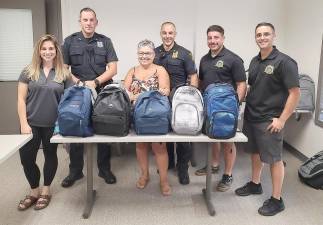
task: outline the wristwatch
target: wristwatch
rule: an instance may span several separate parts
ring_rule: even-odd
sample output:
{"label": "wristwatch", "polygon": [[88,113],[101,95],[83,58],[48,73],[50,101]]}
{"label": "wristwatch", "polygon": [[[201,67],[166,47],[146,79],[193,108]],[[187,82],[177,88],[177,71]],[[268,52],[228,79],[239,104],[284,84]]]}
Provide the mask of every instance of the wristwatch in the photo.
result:
{"label": "wristwatch", "polygon": [[94,82],[97,88],[98,87],[100,86],[100,81],[98,79],[94,79]]}

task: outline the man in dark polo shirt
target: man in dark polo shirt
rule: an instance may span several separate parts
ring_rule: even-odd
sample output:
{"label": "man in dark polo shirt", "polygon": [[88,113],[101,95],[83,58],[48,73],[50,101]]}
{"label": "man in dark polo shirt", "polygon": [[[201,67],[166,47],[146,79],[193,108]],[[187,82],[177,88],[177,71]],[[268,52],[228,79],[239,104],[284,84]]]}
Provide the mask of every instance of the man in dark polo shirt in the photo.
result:
{"label": "man in dark polo shirt", "polygon": [[[177,86],[188,84],[193,86],[198,87],[198,80],[196,68],[194,61],[193,61],[191,52],[179,45],[175,42],[176,32],[176,28],[174,23],[170,22],[164,22],[161,26],[160,34],[163,44],[155,49],[155,58],[154,63],[162,66],[166,69],[169,74],[171,83],[171,89],[174,90]],[[177,166],[179,182],[184,185],[190,183],[188,172],[188,163],[192,154],[191,143],[177,143],[176,151],[177,155]],[[174,151],[174,143],[167,143],[167,148],[169,159],[169,168],[175,168]]]}
{"label": "man in dark polo shirt", "polygon": [[253,194],[262,194],[262,188],[260,180],[263,163],[269,163],[272,181],[272,196],[262,204],[264,205],[258,209],[259,214],[266,216],[271,216],[283,211],[285,207],[281,196],[284,173],[284,167],[282,159],[283,137],[283,129],[286,121],[293,112],[298,102],[300,94],[297,63],[293,59],[279,51],[273,44],[275,36],[275,30],[273,25],[269,23],[261,23],[256,26],[255,33],[255,40],[261,52],[252,59],[249,68],[249,75],[248,84],[250,85],[246,99],[246,106],[244,116],[244,123],[243,132],[248,138],[248,142],[245,150],[251,153],[252,167],[252,172],[251,181],[236,190],[235,193],[240,196],[247,196]]}
{"label": "man in dark polo shirt", "polygon": [[[210,50],[205,56],[203,56],[200,62],[199,73],[200,87],[203,92],[209,84],[216,83],[229,83],[235,88],[240,102],[244,99],[246,91],[246,75],[242,59],[234,53],[224,47],[224,29],[218,25],[212,25],[207,30],[207,43]],[[213,143],[213,163],[218,163],[217,154],[222,145],[224,152],[225,166],[222,178],[216,187],[216,190],[224,192],[230,188],[233,181],[232,171],[236,157],[236,148],[233,142],[225,142],[221,143]]]}
{"label": "man in dark polo shirt", "polygon": [[[70,67],[75,83],[82,82],[87,86],[94,88],[98,91],[106,83],[110,81],[117,72],[117,63],[118,59],[110,39],[104,35],[96,33],[95,29],[98,23],[94,10],[89,8],[83,8],[80,12],[80,23],[81,31],[68,36],[64,41],[63,48],[64,63]],[[62,182],[62,187],[68,187],[73,185],[76,180],[80,179],[84,176],[82,171],[84,163],[83,156],[83,152],[84,148],[83,144],[70,144],[70,170],[69,174]],[[99,176],[103,178],[107,184],[111,184],[116,183],[116,178],[112,172],[110,163],[111,151],[110,146],[106,144],[98,144],[97,162],[99,170]]]}

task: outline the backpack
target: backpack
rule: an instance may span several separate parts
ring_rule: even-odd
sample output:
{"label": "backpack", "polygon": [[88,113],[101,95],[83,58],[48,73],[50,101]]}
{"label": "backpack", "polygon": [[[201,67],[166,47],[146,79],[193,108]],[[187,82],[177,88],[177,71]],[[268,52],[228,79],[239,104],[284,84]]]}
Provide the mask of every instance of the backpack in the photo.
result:
{"label": "backpack", "polygon": [[203,113],[203,109],[204,105],[202,96],[200,92],[197,88],[190,86],[182,86],[177,89],[174,94],[172,100],[172,118],[171,123],[173,131],[179,134],[196,135],[201,131],[203,124],[204,117]]}
{"label": "backpack", "polygon": [[239,112],[239,107],[238,98],[236,92],[231,84],[223,83],[217,83],[208,85],[203,95],[204,104],[205,108],[204,112],[206,117],[204,130],[205,134],[211,138],[228,139],[234,137],[236,132]]}
{"label": "backpack", "polygon": [[165,134],[169,132],[170,128],[170,117],[171,111],[169,102],[168,97],[162,95],[157,91],[147,91],[140,94],[135,104],[134,109],[133,118],[134,126],[136,134]]}
{"label": "backpack", "polygon": [[310,186],[316,189],[323,189],[323,151],[320,151],[312,157],[307,160],[306,162],[301,165],[298,171],[298,175],[301,181]]}
{"label": "backpack", "polygon": [[114,136],[125,136],[129,133],[131,105],[130,100],[127,93],[121,88],[114,85],[107,85],[98,95],[94,104],[93,108],[92,119],[94,131],[97,134],[102,134]]}
{"label": "backpack", "polygon": [[74,85],[66,89],[63,96],[60,101],[58,108],[58,119],[59,133],[63,136],[74,136],[85,137],[93,135],[93,130],[91,122],[92,102],[92,92],[88,87]]}
{"label": "backpack", "polygon": [[307,75],[304,74],[300,74],[299,76],[300,92],[300,98],[297,108],[296,106],[296,111],[299,110],[308,110],[312,112],[314,112],[315,106],[315,84],[311,77]]}

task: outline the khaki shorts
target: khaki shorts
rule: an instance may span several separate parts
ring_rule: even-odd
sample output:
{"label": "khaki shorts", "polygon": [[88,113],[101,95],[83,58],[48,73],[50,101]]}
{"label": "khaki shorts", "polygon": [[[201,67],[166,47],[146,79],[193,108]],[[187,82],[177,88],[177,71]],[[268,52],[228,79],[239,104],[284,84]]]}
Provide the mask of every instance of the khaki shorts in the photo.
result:
{"label": "khaki shorts", "polygon": [[282,160],[283,140],[283,129],[279,132],[271,133],[267,128],[272,121],[266,122],[256,123],[244,120],[243,132],[248,138],[248,142],[244,144],[244,148],[246,152],[254,154],[259,153],[261,161],[270,164],[277,162]]}

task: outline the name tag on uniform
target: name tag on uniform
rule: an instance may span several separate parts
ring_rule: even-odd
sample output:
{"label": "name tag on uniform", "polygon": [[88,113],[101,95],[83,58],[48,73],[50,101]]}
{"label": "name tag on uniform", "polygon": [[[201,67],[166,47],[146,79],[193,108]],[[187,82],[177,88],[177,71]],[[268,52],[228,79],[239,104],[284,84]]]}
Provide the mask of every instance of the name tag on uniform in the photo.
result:
{"label": "name tag on uniform", "polygon": [[102,48],[103,47],[103,43],[100,41],[97,42],[97,47]]}

